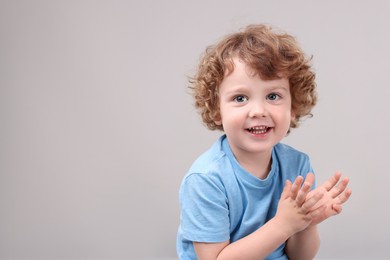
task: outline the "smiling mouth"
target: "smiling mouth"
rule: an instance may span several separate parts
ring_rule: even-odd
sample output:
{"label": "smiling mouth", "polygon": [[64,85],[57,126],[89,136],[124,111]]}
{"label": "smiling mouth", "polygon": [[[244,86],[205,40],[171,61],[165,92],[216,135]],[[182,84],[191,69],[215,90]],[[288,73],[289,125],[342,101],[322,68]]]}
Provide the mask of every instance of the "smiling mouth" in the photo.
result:
{"label": "smiling mouth", "polygon": [[269,131],[270,127],[264,126],[254,126],[256,127],[252,127],[247,129],[245,129],[249,132],[253,134],[264,134]]}

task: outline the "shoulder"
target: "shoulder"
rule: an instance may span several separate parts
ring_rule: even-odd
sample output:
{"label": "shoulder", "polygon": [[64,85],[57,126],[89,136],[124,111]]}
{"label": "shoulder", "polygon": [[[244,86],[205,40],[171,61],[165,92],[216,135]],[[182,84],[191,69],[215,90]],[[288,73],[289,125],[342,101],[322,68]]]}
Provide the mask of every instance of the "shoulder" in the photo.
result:
{"label": "shoulder", "polygon": [[274,148],[273,155],[273,159],[278,166],[279,170],[283,172],[288,175],[297,174],[305,176],[309,172],[313,172],[310,161],[309,156],[305,153],[298,150],[288,145],[279,143]]}
{"label": "shoulder", "polygon": [[309,156],[305,153],[298,150],[286,144],[280,143],[278,143],[278,144],[274,146],[274,153],[279,157],[296,159],[300,158],[303,159],[308,160]]}
{"label": "shoulder", "polygon": [[226,154],[223,150],[222,145],[225,136],[220,137],[209,149],[202,154],[194,161],[189,170],[188,173],[189,174],[193,173],[210,174],[221,171],[221,166],[222,168],[226,167],[226,164],[230,164]]}
{"label": "shoulder", "polygon": [[205,152],[198,157],[193,163],[190,168],[183,180],[182,185],[188,185],[194,188],[197,187],[201,187],[205,188],[204,185],[213,186],[216,188],[223,189],[224,183],[226,178],[228,178],[229,174],[232,170],[232,167],[230,161],[225,153],[222,148],[223,137],[221,137]]}

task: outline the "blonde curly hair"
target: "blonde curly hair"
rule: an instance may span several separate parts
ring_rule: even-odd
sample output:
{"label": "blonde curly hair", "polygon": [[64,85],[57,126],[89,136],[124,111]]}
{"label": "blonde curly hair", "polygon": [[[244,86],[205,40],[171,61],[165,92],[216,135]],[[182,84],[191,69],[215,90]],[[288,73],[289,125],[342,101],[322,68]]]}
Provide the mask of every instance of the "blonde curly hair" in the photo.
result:
{"label": "blonde curly hair", "polygon": [[231,73],[234,69],[233,58],[237,57],[253,70],[264,80],[287,78],[289,82],[292,101],[292,110],[295,115],[290,124],[290,128],[297,128],[301,118],[307,116],[312,116],[311,111],[315,105],[317,100],[315,76],[310,64],[311,58],[307,58],[299,46],[295,38],[288,34],[274,32],[270,26],[259,24],[257,25],[249,25],[241,31],[227,36],[217,44],[207,47],[200,61],[196,75],[190,79],[191,88],[195,99],[195,106],[199,111],[202,119],[206,126],[211,130],[223,130],[223,126],[214,122],[220,120],[219,93],[219,87],[226,74]]}

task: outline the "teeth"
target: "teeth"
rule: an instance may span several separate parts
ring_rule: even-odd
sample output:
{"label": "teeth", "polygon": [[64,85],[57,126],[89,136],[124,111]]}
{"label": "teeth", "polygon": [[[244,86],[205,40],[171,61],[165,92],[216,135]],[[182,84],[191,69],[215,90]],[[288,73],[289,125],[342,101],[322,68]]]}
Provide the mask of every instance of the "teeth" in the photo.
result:
{"label": "teeth", "polygon": [[254,126],[256,127],[252,127],[248,129],[251,132],[255,134],[262,134],[267,132],[268,127],[266,126]]}

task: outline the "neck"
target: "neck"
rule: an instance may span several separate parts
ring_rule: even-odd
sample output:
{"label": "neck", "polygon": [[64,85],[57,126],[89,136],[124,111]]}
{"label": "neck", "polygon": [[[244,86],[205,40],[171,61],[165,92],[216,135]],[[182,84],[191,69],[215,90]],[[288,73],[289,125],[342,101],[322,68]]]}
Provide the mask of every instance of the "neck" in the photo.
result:
{"label": "neck", "polygon": [[250,173],[256,177],[260,179],[265,179],[268,175],[271,168],[272,159],[272,149],[271,151],[258,154],[252,154],[243,156],[239,156],[235,155],[237,160],[242,167]]}

